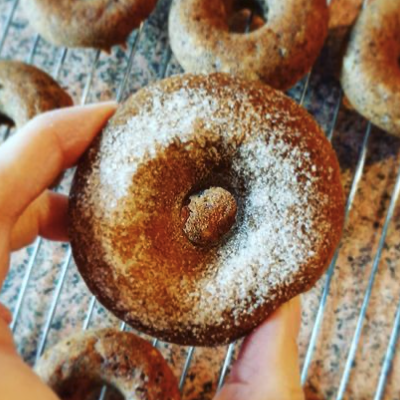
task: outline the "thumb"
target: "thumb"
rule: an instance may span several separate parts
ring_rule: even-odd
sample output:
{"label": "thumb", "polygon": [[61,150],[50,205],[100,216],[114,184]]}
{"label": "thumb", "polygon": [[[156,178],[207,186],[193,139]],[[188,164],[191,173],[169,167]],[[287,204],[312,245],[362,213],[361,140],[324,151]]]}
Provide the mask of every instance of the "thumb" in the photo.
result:
{"label": "thumb", "polygon": [[282,306],[276,311],[244,341],[238,359],[234,365],[230,376],[227,382],[214,400],[304,400],[304,394],[301,387],[297,344],[296,340],[299,331],[301,316],[300,300],[298,296]]}

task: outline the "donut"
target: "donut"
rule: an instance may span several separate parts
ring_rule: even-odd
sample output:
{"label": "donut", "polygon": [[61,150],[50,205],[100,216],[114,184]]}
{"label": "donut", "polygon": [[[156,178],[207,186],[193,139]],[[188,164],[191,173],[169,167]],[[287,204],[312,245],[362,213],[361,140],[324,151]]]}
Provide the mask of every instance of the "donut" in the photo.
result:
{"label": "donut", "polygon": [[242,2],[235,0],[173,0],[169,16],[169,34],[171,47],[177,59],[186,72],[199,73],[226,72],[251,80],[260,80],[275,88],[283,90],[290,88],[311,68],[323,45],[328,29],[328,9],[325,0],[262,0],[264,18],[267,22],[257,29],[247,34],[237,33],[231,24],[235,19],[235,12],[239,9]]}
{"label": "donut", "polygon": [[400,135],[400,78],[399,59],[400,49],[399,45],[400,29],[400,2],[390,0],[376,0],[368,3],[361,13],[351,33],[343,61],[341,77],[341,83],[345,94],[351,105],[362,115],[380,128],[394,135]]}
{"label": "donut", "polygon": [[87,331],[68,338],[60,342],[45,352],[35,366],[35,371],[48,386],[63,400],[80,400],[99,397],[95,396],[105,383],[110,386],[108,393],[112,392],[118,399],[123,398],[127,400],[179,400],[180,396],[176,379],[160,352],[143,339],[131,333],[118,331],[111,329],[104,329],[95,331]]}
{"label": "donut", "polygon": [[68,47],[93,47],[109,52],[113,45],[124,45],[130,33],[139,26],[142,21],[146,19],[155,7],[157,0],[120,0],[116,1],[104,0],[81,1],[67,0],[22,0],[23,8],[30,23],[46,40],[53,44]]}
{"label": "donut", "polygon": [[208,75],[186,75],[171,77],[139,91],[122,105],[79,163],[70,194],[69,213],[69,230],[73,254],[79,270],[89,288],[103,305],[131,326],[163,340],[180,344],[210,346],[228,343],[250,332],[281,304],[312,286],[324,271],[340,238],[343,224],[344,202],[338,163],[334,151],[317,124],[306,111],[285,95],[261,83],[251,82],[222,73]]}
{"label": "donut", "polygon": [[0,61],[0,113],[14,122],[17,128],[20,128],[36,115],[55,109],[70,106],[73,104],[71,97],[47,74],[36,67],[15,61]]}

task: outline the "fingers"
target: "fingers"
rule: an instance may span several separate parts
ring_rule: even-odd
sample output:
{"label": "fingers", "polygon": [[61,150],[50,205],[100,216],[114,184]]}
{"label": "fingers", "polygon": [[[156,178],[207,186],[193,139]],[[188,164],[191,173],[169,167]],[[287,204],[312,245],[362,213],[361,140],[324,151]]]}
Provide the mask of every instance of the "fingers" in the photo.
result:
{"label": "fingers", "polygon": [[245,400],[249,399],[256,400],[304,400],[304,395],[301,387],[297,344],[296,340],[299,331],[301,314],[299,298],[295,298],[281,307],[246,339],[241,349],[238,359],[233,367],[231,374],[226,384],[214,400]]}
{"label": "fingers", "polygon": [[40,193],[49,186],[63,169],[70,167],[75,163],[114,112],[116,107],[115,102],[111,102],[81,107],[74,107],[53,111],[40,115],[29,122],[15,135],[0,147],[0,180],[2,184],[0,190],[0,208],[1,212],[0,219],[13,222]]}
{"label": "fingers", "polygon": [[47,190],[43,193],[27,207],[23,213],[18,219],[14,225],[11,236],[11,242],[10,246],[12,251],[19,249],[28,245],[39,235],[47,239],[59,241],[68,241],[67,228],[67,222],[68,200],[66,196]]}
{"label": "fingers", "polygon": [[0,319],[2,319],[7,325],[11,323],[12,319],[12,316],[10,312],[4,305],[0,303]]}
{"label": "fingers", "polygon": [[29,366],[24,363],[17,354],[2,354],[0,351],[0,380],[1,400],[60,400],[58,396],[47,386],[40,379]]}
{"label": "fingers", "polygon": [[16,354],[16,350],[15,348],[12,334],[8,326],[9,322],[6,321],[2,318],[0,318],[0,354],[3,353],[12,354]]}
{"label": "fingers", "polygon": [[5,277],[8,271],[8,269],[10,254],[9,240],[10,234],[10,227],[0,223],[0,288],[2,287]]}
{"label": "fingers", "polygon": [[5,322],[0,319],[0,388],[2,400],[30,399],[51,400],[57,400],[58,398],[22,360],[17,353],[14,345],[11,332]]}

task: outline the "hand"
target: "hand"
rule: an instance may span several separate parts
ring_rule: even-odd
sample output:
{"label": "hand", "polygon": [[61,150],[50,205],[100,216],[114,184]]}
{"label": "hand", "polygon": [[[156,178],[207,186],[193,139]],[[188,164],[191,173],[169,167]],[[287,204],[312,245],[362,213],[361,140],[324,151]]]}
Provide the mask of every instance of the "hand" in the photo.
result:
{"label": "hand", "polygon": [[[8,271],[10,252],[30,243],[38,235],[53,240],[67,240],[66,218],[67,212],[67,198],[46,189],[63,170],[73,166],[115,110],[115,103],[106,103],[96,105],[59,110],[44,114],[32,120],[4,144],[0,146],[0,243],[0,288]],[[296,342],[300,321],[300,308],[298,300],[292,300],[277,311],[251,335],[247,338],[225,386],[214,400],[300,400],[304,399],[300,384]],[[8,325],[12,319],[9,312],[0,304],[0,399],[5,400],[56,400],[57,396],[45,385],[39,379],[17,354]]]}
{"label": "hand", "polygon": [[[31,121],[0,147],[0,288],[8,271],[10,252],[31,242],[38,234],[50,239],[67,240],[66,220],[67,208],[67,198],[46,189],[63,170],[73,166],[115,110],[116,103],[107,103],[97,105],[64,109],[43,114]],[[57,396],[39,379],[17,354],[8,325],[11,317],[4,307],[0,307],[0,400],[56,400]]]}
{"label": "hand", "polygon": [[231,373],[223,387],[214,400],[304,400],[304,394],[301,388],[297,342],[301,319],[301,312],[300,299],[297,297],[282,306],[270,316],[267,320],[245,339],[237,360],[233,366]]}

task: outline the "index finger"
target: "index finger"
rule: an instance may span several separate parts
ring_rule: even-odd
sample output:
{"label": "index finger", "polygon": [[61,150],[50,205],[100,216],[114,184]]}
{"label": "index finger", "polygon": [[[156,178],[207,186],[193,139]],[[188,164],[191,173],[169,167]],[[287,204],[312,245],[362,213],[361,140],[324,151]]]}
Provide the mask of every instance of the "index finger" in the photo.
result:
{"label": "index finger", "polygon": [[115,111],[116,107],[115,101],[93,105],[73,107],[53,111],[40,115],[32,120],[4,144],[0,146],[0,219],[14,221],[33,200],[45,189],[50,185],[62,170],[71,167],[79,158]]}

